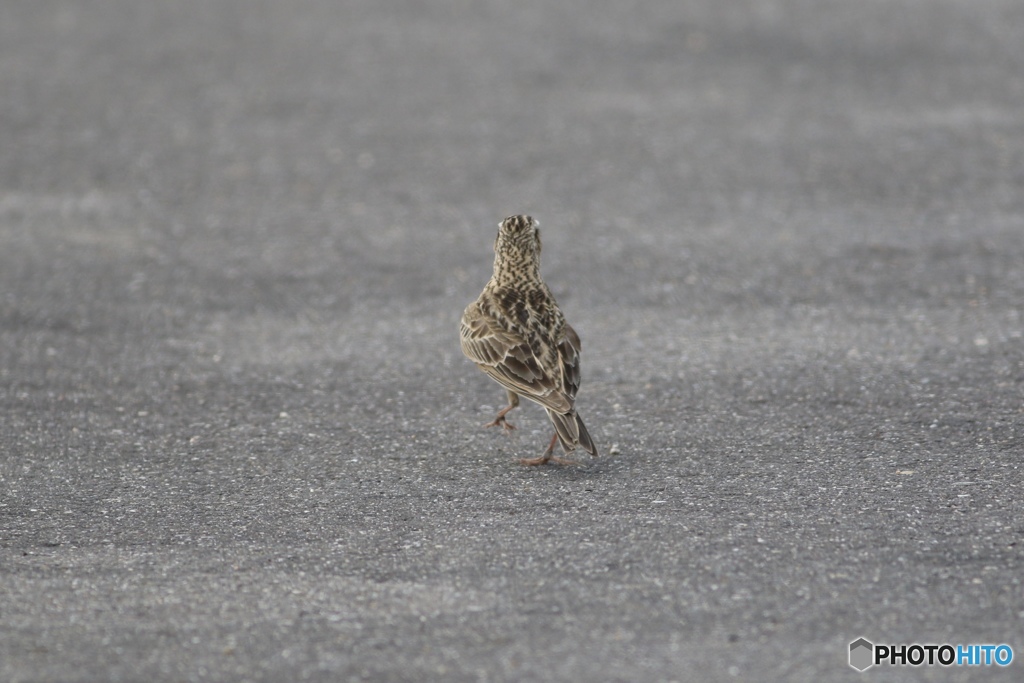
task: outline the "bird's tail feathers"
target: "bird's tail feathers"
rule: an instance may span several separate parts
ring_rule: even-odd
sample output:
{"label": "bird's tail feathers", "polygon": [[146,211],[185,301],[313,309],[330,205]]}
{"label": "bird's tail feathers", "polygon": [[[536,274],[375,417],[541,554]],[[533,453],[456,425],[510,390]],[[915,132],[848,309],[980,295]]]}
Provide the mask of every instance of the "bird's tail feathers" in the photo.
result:
{"label": "bird's tail feathers", "polygon": [[546,409],[564,452],[569,453],[575,450],[577,446],[594,456],[598,455],[597,449],[582,420],[574,410],[563,414]]}

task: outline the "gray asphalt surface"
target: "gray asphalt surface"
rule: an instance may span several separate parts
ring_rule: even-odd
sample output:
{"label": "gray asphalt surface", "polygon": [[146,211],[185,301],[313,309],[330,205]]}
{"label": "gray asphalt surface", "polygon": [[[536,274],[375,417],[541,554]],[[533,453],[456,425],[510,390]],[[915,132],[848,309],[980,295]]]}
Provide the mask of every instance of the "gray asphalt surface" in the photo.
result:
{"label": "gray asphalt surface", "polygon": [[[0,4],[0,674],[2,681],[788,681],[1021,680],[1024,663],[1024,9],[1018,0],[582,2],[333,2],[326,0],[13,0]],[[510,213],[531,213],[543,223],[546,277],[583,341],[584,382],[577,405],[604,454],[577,467],[521,468],[516,459],[540,454],[551,432],[542,411],[531,403],[511,416],[520,429],[508,436],[480,428],[503,403],[503,392],[460,356],[457,318],[488,279],[496,222]],[[861,635],[877,643],[1010,643],[1017,657],[1010,667],[850,669],[847,644]]]}

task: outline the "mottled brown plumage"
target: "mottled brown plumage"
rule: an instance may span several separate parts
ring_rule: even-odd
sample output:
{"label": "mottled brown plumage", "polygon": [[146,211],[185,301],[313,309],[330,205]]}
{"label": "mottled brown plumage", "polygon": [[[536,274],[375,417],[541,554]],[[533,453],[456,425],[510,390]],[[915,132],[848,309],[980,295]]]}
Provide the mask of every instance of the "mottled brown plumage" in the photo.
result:
{"label": "mottled brown plumage", "polygon": [[465,308],[460,325],[461,346],[465,355],[482,370],[506,389],[509,403],[488,426],[514,428],[504,417],[518,405],[520,396],[531,399],[544,407],[555,429],[555,434],[544,454],[537,458],[521,460],[522,464],[539,465],[550,461],[567,462],[552,456],[555,442],[559,442],[567,454],[578,446],[596,457],[597,450],[574,406],[580,383],[580,340],[576,333],[566,322],[552,294],[539,275],[541,244],[537,221],[529,216],[510,216],[500,224],[494,248],[495,254],[493,275],[476,301]]}

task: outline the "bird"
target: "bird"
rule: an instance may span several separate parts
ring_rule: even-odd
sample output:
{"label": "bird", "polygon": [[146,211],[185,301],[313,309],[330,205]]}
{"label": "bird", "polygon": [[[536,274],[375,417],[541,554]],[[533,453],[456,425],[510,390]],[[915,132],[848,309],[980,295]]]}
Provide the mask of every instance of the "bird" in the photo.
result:
{"label": "bird", "polygon": [[559,442],[566,455],[580,448],[595,457],[599,452],[576,409],[575,402],[581,379],[580,366],[581,341],[577,333],[567,322],[552,293],[540,276],[541,241],[538,221],[527,215],[512,215],[500,222],[494,245],[493,274],[477,299],[465,308],[460,323],[460,339],[462,352],[481,370],[507,390],[508,403],[486,427],[500,426],[507,430],[516,428],[506,420],[507,414],[519,405],[520,397],[532,400],[544,408],[556,432],[540,457],[520,459],[522,465],[535,466],[547,463],[577,464],[553,455],[555,443]]}

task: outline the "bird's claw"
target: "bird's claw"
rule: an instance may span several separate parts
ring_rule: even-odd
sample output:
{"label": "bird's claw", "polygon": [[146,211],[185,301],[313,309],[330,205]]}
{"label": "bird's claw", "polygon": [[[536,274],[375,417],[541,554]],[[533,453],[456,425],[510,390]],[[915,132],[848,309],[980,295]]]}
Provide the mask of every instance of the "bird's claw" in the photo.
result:
{"label": "bird's claw", "polygon": [[505,419],[504,415],[501,415],[491,422],[484,425],[485,428],[488,428],[500,425],[503,429],[508,431],[516,429],[516,427]]}
{"label": "bird's claw", "polygon": [[577,461],[565,459],[557,456],[544,455],[536,458],[524,458],[519,460],[519,464],[526,466],[538,466],[550,463],[561,465],[579,465]]}

